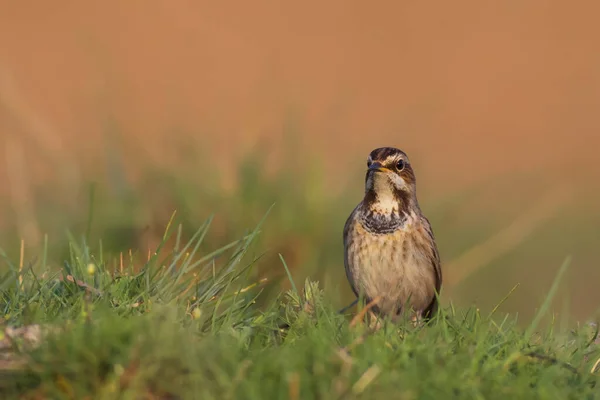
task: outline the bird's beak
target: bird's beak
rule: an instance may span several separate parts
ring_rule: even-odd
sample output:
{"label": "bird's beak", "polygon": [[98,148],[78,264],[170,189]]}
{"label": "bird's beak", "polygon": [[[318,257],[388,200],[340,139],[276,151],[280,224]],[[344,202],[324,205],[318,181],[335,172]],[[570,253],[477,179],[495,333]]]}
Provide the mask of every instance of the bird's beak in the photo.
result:
{"label": "bird's beak", "polygon": [[369,166],[368,171],[384,172],[388,172],[390,170],[382,166],[382,164],[378,162],[374,162]]}

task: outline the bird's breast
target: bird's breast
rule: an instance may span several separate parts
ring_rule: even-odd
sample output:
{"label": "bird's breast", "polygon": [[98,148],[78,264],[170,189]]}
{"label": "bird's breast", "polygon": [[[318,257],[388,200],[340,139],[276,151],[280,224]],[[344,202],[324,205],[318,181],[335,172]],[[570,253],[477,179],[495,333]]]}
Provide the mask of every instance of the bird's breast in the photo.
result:
{"label": "bird's breast", "polygon": [[378,296],[382,296],[381,310],[391,312],[409,300],[414,309],[424,309],[431,303],[435,288],[435,270],[432,264],[431,247],[429,237],[420,223],[418,218],[408,216],[400,228],[387,233],[373,232],[358,217],[349,222],[345,236],[345,247],[346,267],[349,280],[357,294],[362,291],[368,299],[373,299]]}

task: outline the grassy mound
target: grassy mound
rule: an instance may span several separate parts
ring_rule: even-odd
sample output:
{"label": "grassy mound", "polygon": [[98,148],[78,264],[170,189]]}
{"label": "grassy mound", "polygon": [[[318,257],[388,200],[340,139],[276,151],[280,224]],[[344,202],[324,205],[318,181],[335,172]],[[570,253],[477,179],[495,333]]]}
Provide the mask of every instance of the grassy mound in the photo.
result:
{"label": "grassy mound", "polygon": [[426,326],[414,327],[410,324],[386,325],[377,332],[369,331],[352,310],[344,316],[331,307],[318,283],[306,280],[305,284],[259,305],[262,285],[250,272],[258,257],[250,250],[261,226],[240,240],[208,254],[197,254],[209,227],[207,221],[186,245],[178,242],[169,252],[161,250],[169,235],[139,269],[135,259],[104,260],[101,251],[96,256],[84,242],[69,241],[70,255],[59,272],[47,268],[45,253],[36,264],[20,265],[3,256],[10,267],[0,282],[4,332],[1,343],[0,388],[2,398],[131,399],[222,398],[284,398],[288,399],[383,398],[417,399],[462,398],[491,399],[572,398],[597,398],[595,369],[600,352],[596,345],[597,326],[589,324],[568,332],[555,332],[551,326],[539,332],[538,325],[556,289],[556,283],[529,328],[522,330],[512,316],[482,315],[476,308],[457,310],[448,305]]}

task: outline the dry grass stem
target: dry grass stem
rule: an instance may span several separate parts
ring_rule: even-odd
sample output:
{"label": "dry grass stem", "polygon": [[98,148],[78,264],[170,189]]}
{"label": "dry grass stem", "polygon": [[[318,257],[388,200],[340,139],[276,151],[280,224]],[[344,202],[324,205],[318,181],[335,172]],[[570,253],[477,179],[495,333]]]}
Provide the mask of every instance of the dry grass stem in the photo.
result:
{"label": "dry grass stem", "polygon": [[351,321],[349,326],[352,327],[356,326],[361,320],[363,320],[367,312],[377,305],[381,299],[381,296],[378,296],[366,305]]}
{"label": "dry grass stem", "polygon": [[542,198],[532,207],[524,211],[507,227],[485,241],[471,248],[445,266],[448,273],[447,283],[452,286],[459,284],[480,268],[488,264],[497,258],[515,248],[524,241],[538,228],[558,211],[571,197],[570,193],[566,190],[553,190]]}
{"label": "dry grass stem", "polygon": [[6,140],[5,156],[7,185],[11,206],[16,218],[17,228],[21,237],[27,240],[30,245],[37,246],[41,239],[41,235],[35,212],[34,195],[31,181],[27,172],[27,164],[25,157],[22,143],[18,142],[15,138],[8,136]]}
{"label": "dry grass stem", "polygon": [[599,365],[600,365],[600,357],[594,364],[592,368],[591,369],[590,373],[594,374],[597,370]]}
{"label": "dry grass stem", "polygon": [[293,400],[298,400],[300,397],[300,377],[299,373],[295,372],[290,375],[288,382],[288,399]]}
{"label": "dry grass stem", "polygon": [[61,135],[29,105],[19,89],[15,80],[6,69],[0,67],[0,110],[5,110],[5,115],[9,116],[14,128],[5,130],[14,138],[18,138],[23,143],[37,148],[35,154],[44,157],[50,162],[52,167],[60,169],[61,178],[65,178],[62,190],[66,191],[76,186],[79,180],[78,170],[68,156],[69,150],[65,145]]}
{"label": "dry grass stem", "polygon": [[373,365],[363,373],[363,374],[359,379],[353,386],[352,389],[353,393],[358,394],[362,393],[366,388],[368,386],[372,383],[381,372],[381,368],[377,365]]}
{"label": "dry grass stem", "polygon": [[21,239],[20,251],[19,268],[19,287],[23,290],[23,276],[24,256],[24,243],[25,243],[23,239]]}

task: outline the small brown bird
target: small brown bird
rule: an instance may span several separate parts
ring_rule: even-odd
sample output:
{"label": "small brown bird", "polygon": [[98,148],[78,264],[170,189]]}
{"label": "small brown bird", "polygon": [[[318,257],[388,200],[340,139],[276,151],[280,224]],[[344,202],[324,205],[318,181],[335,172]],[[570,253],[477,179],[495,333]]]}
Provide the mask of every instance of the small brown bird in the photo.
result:
{"label": "small brown bird", "polygon": [[344,230],[344,257],[346,274],[354,292],[358,297],[361,292],[367,303],[378,298],[378,302],[372,309],[373,315],[381,317],[389,317],[394,320],[409,311],[412,320],[429,319],[438,308],[437,294],[441,291],[442,277],[439,255],[430,223],[421,211],[417,200],[415,175],[407,156],[402,150],[389,147],[374,149],[368,156],[364,198],[353,211],[346,222]]}

